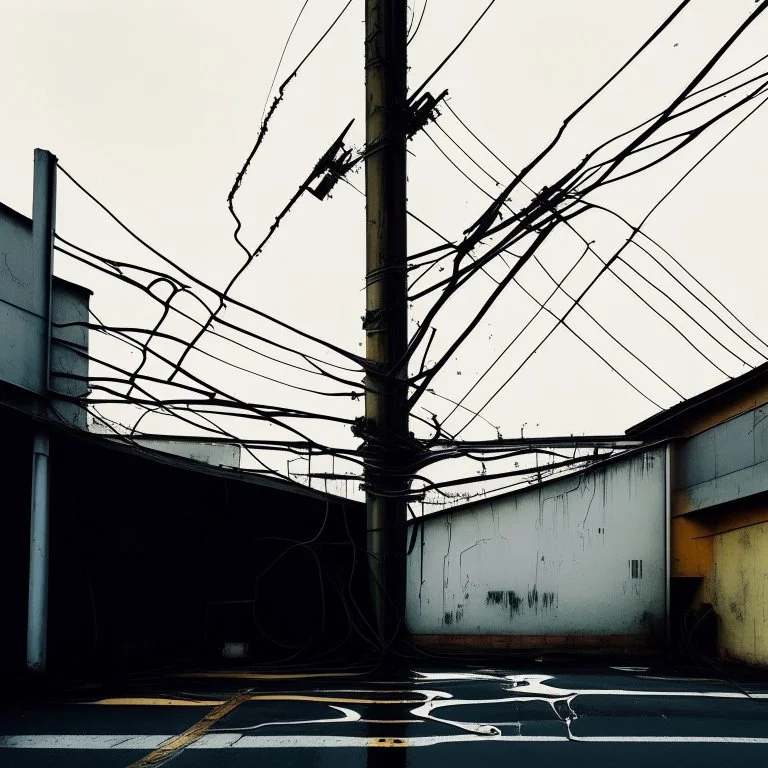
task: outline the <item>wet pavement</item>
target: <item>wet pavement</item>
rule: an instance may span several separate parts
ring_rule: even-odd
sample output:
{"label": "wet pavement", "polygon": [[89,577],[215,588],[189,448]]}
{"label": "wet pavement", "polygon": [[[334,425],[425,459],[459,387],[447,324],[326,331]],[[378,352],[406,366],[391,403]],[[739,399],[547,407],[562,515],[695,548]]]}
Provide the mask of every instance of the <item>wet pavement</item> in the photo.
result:
{"label": "wet pavement", "polygon": [[768,682],[730,681],[702,669],[700,674],[666,674],[644,667],[538,665],[532,669],[413,669],[397,676],[356,672],[311,674],[224,670],[181,674],[137,682],[104,696],[0,708],[0,765],[5,766],[197,766],[402,766],[493,766],[497,765],[576,766],[712,766],[745,761],[768,766]]}

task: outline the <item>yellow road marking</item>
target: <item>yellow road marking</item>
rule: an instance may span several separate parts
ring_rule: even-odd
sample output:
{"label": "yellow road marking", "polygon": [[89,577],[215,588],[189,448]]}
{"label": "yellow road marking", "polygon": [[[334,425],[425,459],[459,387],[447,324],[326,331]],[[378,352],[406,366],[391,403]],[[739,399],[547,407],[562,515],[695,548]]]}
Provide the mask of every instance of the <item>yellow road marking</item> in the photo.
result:
{"label": "yellow road marking", "polygon": [[87,703],[98,705],[135,706],[199,706],[212,707],[224,704],[224,700],[203,700],[181,699],[154,697],[115,697]]}
{"label": "yellow road marking", "polygon": [[[324,696],[297,694],[252,694],[247,697],[247,701],[310,701],[335,704],[424,704],[426,699],[378,699]],[[214,707],[227,703],[223,700],[207,700],[183,699],[156,697],[115,697],[85,703],[89,704],[107,706],[169,706]]]}
{"label": "yellow road marking", "polygon": [[209,731],[211,727],[228,714],[250,699],[250,693],[244,692],[236,695],[213,709],[200,720],[181,734],[167,741],[154,751],[132,764],[129,768],[146,768],[159,765],[171,758],[199,739]]}
{"label": "yellow road marking", "polygon": [[177,673],[176,677],[245,679],[254,680],[277,680],[300,679],[324,678],[347,677],[355,677],[363,675],[365,673],[352,673],[348,672],[338,673],[262,673],[240,671],[232,671],[222,670],[220,671],[194,672]]}
{"label": "yellow road marking", "polygon": [[396,700],[352,698],[290,694],[259,694],[261,695],[251,695],[250,700],[254,701],[258,700],[267,701],[313,701],[330,703],[349,704],[381,704],[385,705],[402,704],[425,704],[427,700],[423,698],[415,700],[409,699]]}
{"label": "yellow road marking", "polygon": [[408,740],[403,738],[381,737],[383,738],[376,738],[369,740],[368,745],[370,747],[408,747]]}

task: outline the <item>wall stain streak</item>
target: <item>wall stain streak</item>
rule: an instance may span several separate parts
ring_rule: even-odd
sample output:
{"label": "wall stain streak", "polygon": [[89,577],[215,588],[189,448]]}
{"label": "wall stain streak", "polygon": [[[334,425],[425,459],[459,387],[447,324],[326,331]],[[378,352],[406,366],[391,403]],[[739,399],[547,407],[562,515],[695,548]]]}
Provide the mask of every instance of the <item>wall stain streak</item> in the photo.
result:
{"label": "wall stain streak", "polygon": [[[654,632],[652,639],[640,615],[648,611],[656,624],[665,620],[666,581],[665,556],[665,447],[655,447],[650,461],[644,457],[645,450],[618,458],[586,473],[578,473],[469,504],[423,520],[425,545],[422,562],[415,547],[409,563],[408,622],[414,635],[436,637],[441,632],[459,647],[466,637],[534,637],[561,638],[603,636],[625,636],[661,643],[663,639]],[[745,606],[739,569],[736,565],[727,586],[718,591],[720,614],[733,625],[735,633],[752,635],[753,614]],[[740,530],[728,541],[738,563],[741,558],[750,562],[757,551],[756,539],[739,541]],[[763,614],[763,579],[755,580],[750,569],[747,579],[751,590],[749,601],[759,606],[758,627]],[[728,607],[732,600],[745,618],[740,623]],[[423,563],[422,612],[418,598]],[[765,453],[768,466],[768,432],[766,428]],[[711,601],[716,609],[714,580]]]}
{"label": "wall stain streak", "polygon": [[511,620],[515,615],[520,614],[523,606],[523,598],[518,595],[514,590],[491,590],[487,592],[486,605],[496,605],[509,609],[509,614]]}
{"label": "wall stain streak", "polygon": [[510,618],[512,618],[514,614],[520,614],[523,602],[522,598],[517,595],[515,591],[509,590],[506,594],[508,607],[510,612]]}

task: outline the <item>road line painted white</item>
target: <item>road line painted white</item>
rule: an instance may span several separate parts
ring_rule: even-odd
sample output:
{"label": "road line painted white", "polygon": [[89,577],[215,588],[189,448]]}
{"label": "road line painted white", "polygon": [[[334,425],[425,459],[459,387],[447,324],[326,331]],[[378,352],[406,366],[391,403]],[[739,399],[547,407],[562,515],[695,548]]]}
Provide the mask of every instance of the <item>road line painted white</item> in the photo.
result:
{"label": "road line painted white", "polygon": [[[705,691],[651,691],[639,689],[569,689],[559,688],[546,682],[555,678],[551,675],[533,674],[524,675],[516,674],[505,675],[501,677],[475,673],[452,673],[414,672],[422,682],[449,681],[483,681],[492,680],[502,684],[506,683],[520,689],[520,694],[529,693],[529,699],[537,695],[552,698],[563,698],[577,696],[678,697],[745,699],[768,699],[768,693],[746,694],[739,692]],[[413,693],[418,693],[419,689],[414,689]],[[420,684],[417,678],[415,685]]]}
{"label": "road line painted white", "polygon": [[138,735],[125,737],[125,741],[116,744],[111,748],[124,749],[128,749],[146,751],[151,751],[158,748],[175,736]]}
{"label": "road line painted white", "polygon": [[242,737],[242,733],[236,733],[210,732],[202,737],[193,745],[190,748],[223,749],[232,747]]}
{"label": "road line painted white", "polygon": [[642,673],[648,671],[651,667],[635,666],[611,666],[610,669],[622,671]]}
{"label": "road line painted white", "polygon": [[307,724],[323,724],[349,722],[355,722],[361,720],[361,715],[353,710],[338,706],[331,706],[329,707],[342,713],[342,717],[338,718],[317,719],[294,721],[287,721],[289,720],[270,722],[265,722],[250,726],[243,726],[235,728],[227,728],[211,729],[216,732],[236,732],[251,731],[266,727],[306,725]]}
{"label": "road line painted white", "polygon": [[[8,735],[0,736],[0,748],[7,749],[71,749],[75,750],[92,749],[127,749],[131,748],[140,749],[154,749],[174,735],[121,735],[99,734],[58,734],[26,735]],[[140,745],[135,747],[129,746],[134,743]]]}
{"label": "road line painted white", "polygon": [[[42,735],[14,735],[0,736],[0,749],[139,750],[156,749],[173,735],[153,735],[64,734],[58,735],[46,734]],[[256,736],[233,733],[207,733],[187,749],[262,749],[368,747],[372,738],[365,736],[300,735],[290,736]],[[572,741],[595,743],[723,744],[768,745],[768,738],[756,737],[704,736],[629,736],[604,736],[572,737]],[[568,736],[520,735],[482,736],[466,733],[447,736],[406,737],[409,747],[423,747],[462,742],[487,741],[510,743],[523,742],[569,742]]]}
{"label": "road line painted white", "polygon": [[[338,736],[248,736],[241,737],[232,747],[236,748],[303,748],[336,747],[367,747],[371,741],[370,737]],[[632,743],[712,743],[735,744],[759,744],[768,745],[768,738],[727,737],[609,736],[576,738],[580,742],[609,743],[627,742]],[[545,736],[527,735],[495,736],[479,736],[468,733],[446,736],[405,737],[409,747],[422,747],[461,742],[488,741],[509,743],[522,742],[569,742],[568,736]],[[205,748],[202,738],[193,748]]]}
{"label": "road line painted white", "polygon": [[703,691],[655,691],[624,689],[561,689],[546,682],[555,678],[550,675],[509,675],[504,678],[513,685],[509,690],[518,690],[522,693],[528,693],[530,697],[538,695],[553,698],[563,698],[577,696],[610,696],[639,697],[680,697],[726,699],[744,699],[768,698],[768,694],[752,694],[748,696],[741,692]]}
{"label": "road line painted white", "polygon": [[581,742],[614,743],[624,742],[631,743],[706,743],[743,744],[768,744],[768,738],[756,737],[735,737],[675,736],[605,736],[583,737],[573,736],[573,740]]}
{"label": "road line painted white", "polygon": [[[352,748],[356,747],[361,748],[370,746],[372,738],[360,736],[287,736],[283,737],[265,736],[244,736],[234,744],[234,748],[259,748],[263,749],[280,748],[334,748],[343,747]],[[568,741],[567,736],[479,736],[468,733],[459,735],[443,736],[403,737],[407,742],[407,746],[416,748],[461,742],[484,741],[509,742],[536,741],[548,742],[555,741],[564,743]]]}

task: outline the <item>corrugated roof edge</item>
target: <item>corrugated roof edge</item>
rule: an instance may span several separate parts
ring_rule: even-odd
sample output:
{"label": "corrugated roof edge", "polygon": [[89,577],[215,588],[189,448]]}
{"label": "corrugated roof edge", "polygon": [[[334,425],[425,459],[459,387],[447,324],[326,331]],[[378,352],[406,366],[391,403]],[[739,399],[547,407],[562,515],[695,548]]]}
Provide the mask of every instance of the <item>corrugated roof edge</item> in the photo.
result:
{"label": "corrugated roof edge", "polygon": [[[707,405],[752,383],[756,380],[768,375],[768,362],[767,362],[738,377],[731,379],[677,404],[666,410],[662,411],[627,429],[625,433],[628,437],[641,437],[644,433],[655,432],[654,437],[660,437],[659,428],[666,423],[686,413]],[[668,438],[675,437],[675,433],[663,434]]]}

